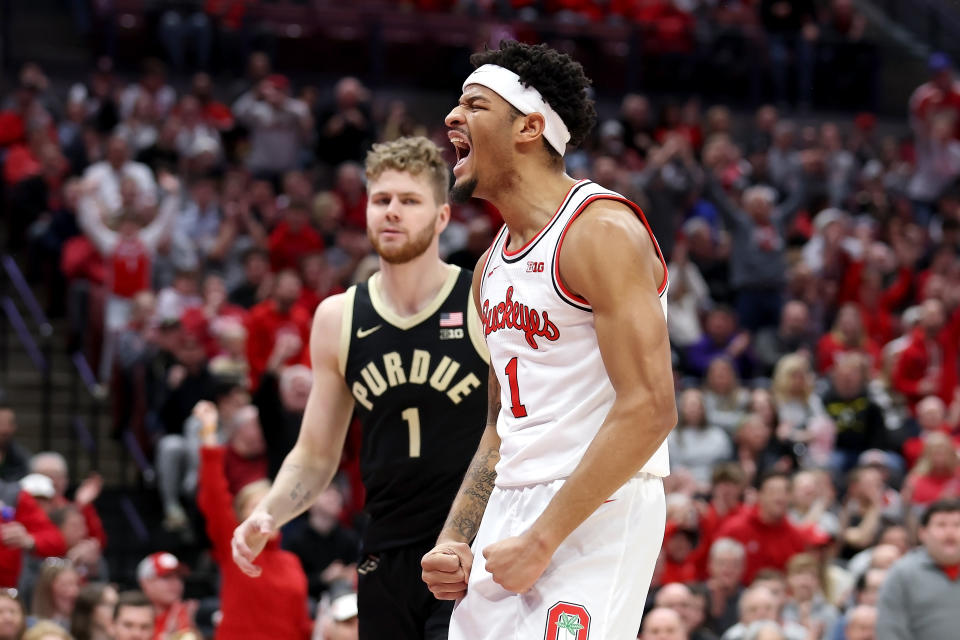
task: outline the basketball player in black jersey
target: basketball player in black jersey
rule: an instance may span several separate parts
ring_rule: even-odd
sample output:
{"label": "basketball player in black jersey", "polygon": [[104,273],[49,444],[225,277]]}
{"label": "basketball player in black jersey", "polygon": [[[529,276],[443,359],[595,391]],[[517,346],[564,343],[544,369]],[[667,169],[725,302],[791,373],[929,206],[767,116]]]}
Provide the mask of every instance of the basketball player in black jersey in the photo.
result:
{"label": "basketball player in black jersey", "polygon": [[364,558],[359,567],[359,635],[362,640],[445,640],[453,603],[435,600],[421,580],[420,559],[435,541],[482,433],[488,368],[488,358],[471,292],[472,274],[439,260],[438,237],[449,221],[448,170],[437,147],[426,138],[416,137],[375,145],[367,158],[368,195],[367,232],[380,258],[381,270],[367,281],[322,302],[315,315],[310,344],[314,379],[297,443],[284,462],[268,495],[236,530],[233,541],[233,559],[248,576],[260,575],[254,559],[279,527],[307,509],[336,473],[351,416],[356,412],[363,425],[361,467],[370,522],[363,541]]}

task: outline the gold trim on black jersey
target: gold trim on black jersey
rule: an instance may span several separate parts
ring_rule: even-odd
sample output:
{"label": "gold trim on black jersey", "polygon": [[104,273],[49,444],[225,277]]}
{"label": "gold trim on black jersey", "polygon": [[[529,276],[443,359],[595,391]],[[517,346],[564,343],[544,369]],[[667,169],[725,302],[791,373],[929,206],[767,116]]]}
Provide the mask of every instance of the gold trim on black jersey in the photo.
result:
{"label": "gold trim on black jersey", "polygon": [[351,339],[351,335],[353,320],[354,304],[356,292],[356,285],[352,285],[343,295],[343,302],[344,306],[342,312],[338,356],[338,366],[341,376],[345,377]]}
{"label": "gold trim on black jersey", "polygon": [[368,281],[368,287],[372,305],[377,314],[390,324],[401,330],[406,330],[416,326],[436,313],[448,297],[456,284],[461,269],[454,265],[446,265],[449,270],[446,280],[432,301],[418,313],[407,317],[401,316],[392,310],[381,296],[379,289],[381,276],[380,272],[375,273]]}

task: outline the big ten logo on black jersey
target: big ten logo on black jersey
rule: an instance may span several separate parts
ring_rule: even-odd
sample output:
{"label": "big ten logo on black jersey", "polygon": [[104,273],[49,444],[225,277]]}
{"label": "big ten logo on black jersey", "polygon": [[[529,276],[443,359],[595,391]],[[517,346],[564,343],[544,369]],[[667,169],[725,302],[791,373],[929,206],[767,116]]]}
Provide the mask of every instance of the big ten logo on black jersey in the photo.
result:
{"label": "big ten logo on black jersey", "polygon": [[463,372],[461,363],[446,355],[433,357],[430,352],[422,349],[415,349],[407,357],[403,357],[398,350],[383,354],[382,358],[370,360],[360,370],[360,379],[353,382],[351,391],[358,404],[370,411],[374,410],[374,404],[388,389],[403,385],[428,385],[437,391],[446,395],[453,404],[458,405],[468,396],[481,386],[481,379],[470,370]]}

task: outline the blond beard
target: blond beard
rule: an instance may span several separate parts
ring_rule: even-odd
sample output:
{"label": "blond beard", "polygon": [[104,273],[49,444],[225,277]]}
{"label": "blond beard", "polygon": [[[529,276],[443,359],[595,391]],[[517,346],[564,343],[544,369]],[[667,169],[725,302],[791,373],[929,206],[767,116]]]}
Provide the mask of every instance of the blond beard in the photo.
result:
{"label": "blond beard", "polygon": [[409,240],[400,246],[387,249],[380,244],[377,235],[368,226],[367,233],[368,237],[376,252],[382,259],[391,264],[405,264],[420,256],[429,248],[436,234],[435,228],[438,215],[435,215],[431,221],[420,230],[411,234]]}

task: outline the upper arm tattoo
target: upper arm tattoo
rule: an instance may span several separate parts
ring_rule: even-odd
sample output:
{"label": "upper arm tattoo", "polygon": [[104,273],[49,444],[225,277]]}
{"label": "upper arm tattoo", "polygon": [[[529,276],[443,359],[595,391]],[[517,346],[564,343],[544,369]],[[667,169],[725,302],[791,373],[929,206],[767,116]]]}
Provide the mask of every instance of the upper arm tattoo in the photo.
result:
{"label": "upper arm tattoo", "polygon": [[496,426],[498,416],[501,409],[501,388],[497,377],[491,365],[488,380],[488,402],[487,425]]}

